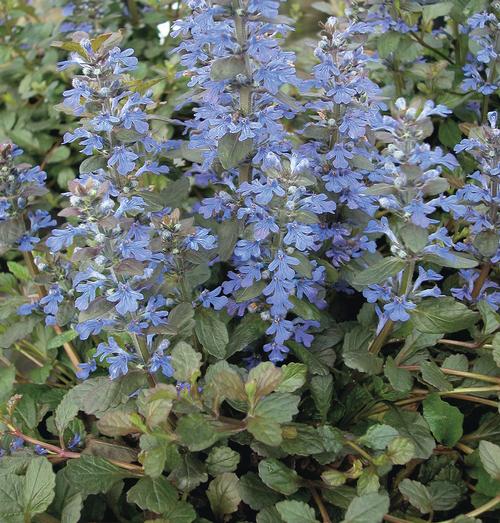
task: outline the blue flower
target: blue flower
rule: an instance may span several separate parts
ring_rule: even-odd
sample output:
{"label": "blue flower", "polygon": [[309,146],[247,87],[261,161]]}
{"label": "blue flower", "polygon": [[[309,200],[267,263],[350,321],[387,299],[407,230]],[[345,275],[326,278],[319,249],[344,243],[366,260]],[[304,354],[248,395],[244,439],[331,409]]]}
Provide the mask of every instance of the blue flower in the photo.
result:
{"label": "blue flower", "polygon": [[211,235],[208,229],[197,227],[195,233],[187,236],[183,241],[183,245],[188,249],[198,251],[200,247],[204,249],[208,250],[212,249],[216,247],[216,240],[215,236]]}
{"label": "blue flower", "polygon": [[64,299],[59,285],[52,285],[49,290],[48,294],[42,298],[39,302],[40,305],[43,306],[43,311],[46,315],[46,325],[55,325],[55,317],[57,314],[59,307],[59,305]]}
{"label": "blue flower", "polygon": [[268,355],[270,361],[274,363],[278,363],[286,359],[286,355],[289,351],[289,348],[284,345],[275,342],[271,342],[264,345],[263,349]]}
{"label": "blue flower", "polygon": [[75,237],[85,235],[85,231],[79,227],[75,227],[69,224],[68,223],[64,229],[56,229],[52,230],[51,236],[47,239],[46,243],[49,248],[51,252],[57,252],[63,249],[71,246],[73,242]]}
{"label": "blue flower", "polygon": [[293,245],[300,251],[304,251],[317,248],[316,247],[315,239],[313,235],[313,229],[308,225],[301,224],[296,222],[293,222],[286,225],[288,231],[283,240],[286,245]]}
{"label": "blue flower", "polygon": [[92,359],[87,363],[80,363],[78,366],[78,370],[76,373],[77,378],[81,380],[86,380],[92,372],[94,372],[97,368],[96,360]]}
{"label": "blue flower", "polygon": [[129,150],[124,146],[117,146],[113,148],[113,153],[108,160],[107,165],[111,167],[117,164],[117,170],[120,175],[125,175],[134,170],[135,166],[135,161],[139,158],[137,154]]}
{"label": "blue flower", "polygon": [[138,302],[144,298],[143,294],[132,289],[129,283],[118,283],[118,286],[115,291],[110,294],[106,299],[111,302],[116,303],[115,309],[119,314],[123,315],[137,311],[139,306]]}
{"label": "blue flower", "polygon": [[76,332],[78,333],[81,340],[86,340],[92,335],[98,335],[103,329],[111,327],[115,324],[114,320],[101,318],[97,318],[84,321],[76,325],[75,328]]}
{"label": "blue flower", "polygon": [[171,364],[172,356],[164,355],[162,350],[158,350],[153,353],[150,359],[149,368],[150,372],[154,373],[161,369],[162,374],[168,378],[174,376],[174,370]]}
{"label": "blue flower", "polygon": [[224,308],[228,302],[228,298],[224,296],[220,296],[222,289],[221,285],[211,291],[205,290],[200,294],[199,299],[204,308],[212,307],[216,310],[220,310]]}
{"label": "blue flower", "polygon": [[407,300],[405,296],[402,297],[395,297],[391,303],[384,305],[384,310],[389,316],[392,321],[400,321],[404,322],[410,319],[410,316],[407,311],[416,309],[416,304]]}

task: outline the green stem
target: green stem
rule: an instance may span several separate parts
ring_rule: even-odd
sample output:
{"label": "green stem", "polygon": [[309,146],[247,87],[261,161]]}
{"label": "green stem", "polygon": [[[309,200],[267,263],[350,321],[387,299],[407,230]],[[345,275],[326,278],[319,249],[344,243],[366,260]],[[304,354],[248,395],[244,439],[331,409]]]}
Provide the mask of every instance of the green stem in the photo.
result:
{"label": "green stem", "polygon": [[419,35],[415,33],[411,32],[413,33],[409,33],[411,37],[417,41],[417,42],[425,48],[433,52],[445,60],[452,65],[454,65],[454,62],[446,55],[441,51],[433,47],[425,42],[423,38]]}
{"label": "green stem", "polygon": [[[253,74],[249,56],[247,52],[248,40],[248,35],[245,18],[240,13],[242,6],[240,0],[232,0],[232,5],[234,13],[234,18],[236,38],[239,45],[242,50],[245,68],[245,73],[248,80],[251,80]],[[252,94],[252,87],[247,85],[242,85],[239,89],[240,110],[242,114],[246,116],[251,114],[253,109]],[[239,183],[251,182],[251,164],[245,163],[239,167]]]}
{"label": "green stem", "polygon": [[367,460],[371,463],[373,463],[374,459],[371,455],[358,445],[352,441],[348,440],[345,440],[345,444],[350,447]]}
{"label": "green stem", "polygon": [[[134,347],[138,356],[143,362],[145,367],[149,361],[149,353],[146,346],[145,346],[134,332],[131,336]],[[151,387],[155,387],[157,384],[155,377],[150,373],[148,371],[147,376],[148,382]]]}
{"label": "green stem", "polygon": [[[369,352],[376,355],[378,354],[386,342],[392,331],[394,325],[393,321],[389,319],[379,333],[375,338],[369,348]],[[413,281],[413,277],[415,266],[415,261],[411,259],[406,266],[403,274],[399,291],[401,295],[407,295],[409,292]]]}

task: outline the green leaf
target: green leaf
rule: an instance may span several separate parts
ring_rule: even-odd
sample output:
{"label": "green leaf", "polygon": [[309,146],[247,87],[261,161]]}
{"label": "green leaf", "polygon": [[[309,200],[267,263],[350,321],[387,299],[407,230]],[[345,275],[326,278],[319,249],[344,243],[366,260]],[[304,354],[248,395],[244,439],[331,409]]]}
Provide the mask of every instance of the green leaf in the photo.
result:
{"label": "green leaf", "polygon": [[257,340],[264,335],[266,330],[268,327],[267,323],[261,319],[260,315],[256,314],[251,314],[243,317],[235,329],[231,333],[229,341],[226,350],[226,357],[228,358],[237,352],[245,349],[248,345]]}
{"label": "green leaf", "polygon": [[449,14],[453,7],[453,2],[441,2],[433,4],[424,6],[422,12],[424,25],[428,23],[436,18],[444,16]]}
{"label": "green leaf", "polygon": [[383,59],[386,58],[397,49],[400,41],[401,35],[394,31],[388,31],[380,36],[377,40],[377,49],[381,58]]}
{"label": "green leaf", "polygon": [[154,478],[160,477],[164,470],[170,445],[169,442],[154,435],[144,434],[140,438],[140,444],[141,452],[139,455],[139,462],[143,465],[146,474]]}
{"label": "green leaf", "polygon": [[219,257],[221,261],[228,261],[231,257],[234,251],[235,246],[239,236],[239,222],[236,220],[232,221],[225,221],[219,224],[218,225],[217,229],[218,247]]}
{"label": "green leaf", "polygon": [[56,336],[49,341],[47,345],[48,350],[57,348],[64,345],[66,343],[70,342],[78,336],[77,332],[71,329],[71,330],[66,331],[61,334]]}
{"label": "green leaf", "polygon": [[255,402],[262,397],[269,395],[271,392],[275,391],[282,379],[282,370],[270,362],[263,362],[250,370],[247,381],[247,384],[255,384]]}
{"label": "green leaf", "polygon": [[486,300],[480,300],[477,304],[478,309],[480,313],[484,324],[483,331],[486,334],[490,334],[496,331],[500,328],[500,315],[493,310]]}
{"label": "green leaf", "polygon": [[239,289],[235,293],[235,301],[238,303],[242,303],[256,298],[262,295],[262,293],[268,282],[261,280],[255,283],[249,287]]}
{"label": "green leaf", "polygon": [[143,372],[132,372],[116,380],[111,380],[106,377],[101,377],[91,378],[76,386],[67,393],[56,409],[55,414],[55,424],[61,434],[72,419],[74,419],[80,410],[87,414],[91,414],[99,417],[104,414],[107,410],[115,408],[125,403],[129,400],[129,395],[134,392],[143,385],[145,378]]}
{"label": "green leaf", "polygon": [[255,411],[255,415],[278,423],[283,423],[290,422],[294,415],[298,414],[298,405],[300,400],[300,396],[295,395],[288,393],[274,393],[262,399],[257,405]]}
{"label": "green leaf", "polygon": [[85,495],[96,494],[106,492],[116,483],[121,480],[132,476],[131,473],[114,465],[106,460],[99,457],[82,454],[79,459],[70,460],[66,466],[67,479],[71,484]]}
{"label": "green leaf", "polygon": [[260,462],[258,467],[259,475],[264,484],[273,490],[287,496],[294,494],[300,488],[300,479],[296,472],[285,465],[278,460],[273,458],[265,459]]}
{"label": "green leaf", "polygon": [[393,464],[399,465],[403,465],[409,462],[415,455],[415,447],[411,440],[407,438],[398,436],[392,440],[389,444],[387,448],[387,455]]}
{"label": "green leaf", "polygon": [[405,437],[411,441],[415,448],[415,458],[422,459],[428,459],[432,454],[435,447],[435,441],[429,430],[428,425],[421,415],[415,412],[408,412],[394,408],[386,414],[384,418],[384,422],[392,426],[398,431],[401,436]]}
{"label": "green leaf", "polygon": [[249,472],[240,478],[239,485],[239,490],[242,500],[254,510],[260,510],[268,506],[274,505],[280,498],[280,495],[269,488],[261,481],[258,475],[252,472]]}
{"label": "green leaf", "polygon": [[485,440],[481,440],[479,444],[479,454],[481,462],[484,468],[489,475],[494,479],[500,481],[500,446]]}
{"label": "green leaf", "polygon": [[299,363],[290,363],[281,367],[282,371],[282,379],[278,387],[277,391],[282,392],[293,392],[299,389],[305,384],[307,375],[307,366],[303,364]]}
{"label": "green leaf", "polygon": [[436,254],[428,254],[422,259],[426,261],[440,266],[453,268],[458,269],[474,268],[478,265],[477,261],[464,255],[460,255],[452,253],[445,256],[440,256]]}
{"label": "green leaf", "polygon": [[222,446],[220,447],[214,447],[210,452],[207,458],[206,463],[209,474],[215,476],[227,472],[234,472],[236,469],[240,460],[240,455],[229,447]]}
{"label": "green leaf", "polygon": [[387,257],[377,262],[373,265],[357,274],[354,278],[352,283],[356,286],[365,286],[384,282],[387,278],[397,274],[402,270],[403,270],[406,264],[402,259],[395,257]]}
{"label": "green leaf", "polygon": [[197,518],[196,513],[192,505],[183,501],[179,501],[173,505],[164,513],[162,518],[158,519],[150,520],[145,523],[191,523]]}
{"label": "green leaf", "polygon": [[153,429],[167,423],[168,417],[172,408],[173,402],[177,397],[178,392],[173,385],[157,384],[154,388],[148,389],[143,389],[140,393],[137,400],[137,405],[139,412],[145,419],[146,424],[148,428]]}
{"label": "green leaf", "polygon": [[28,269],[23,265],[14,261],[8,261],[7,264],[9,271],[19,280],[24,281],[28,281],[32,278],[30,274]]}
{"label": "green leaf", "polygon": [[410,391],[413,385],[413,378],[410,372],[404,369],[399,368],[395,363],[392,357],[387,357],[384,369],[384,374],[388,379],[393,388],[397,391],[404,392],[406,393]]}
{"label": "green leaf", "polygon": [[220,58],[213,61],[210,70],[210,76],[212,80],[219,81],[225,80],[233,78],[239,74],[243,74],[245,71],[245,63],[242,57],[236,56],[230,56],[228,57]]}
{"label": "green leaf", "polygon": [[445,120],[440,122],[439,128],[438,135],[440,142],[449,147],[453,147],[462,140],[462,133],[459,127],[455,121],[450,119]]}
{"label": "green leaf", "polygon": [[210,484],[207,490],[207,494],[212,510],[217,517],[221,518],[227,514],[231,514],[237,511],[239,503],[241,502],[238,486],[239,481],[237,476],[233,473],[223,473],[215,478]]}
{"label": "green leaf", "polygon": [[428,361],[423,361],[420,366],[422,377],[425,381],[440,391],[448,391],[453,389],[453,387],[446,377],[446,376],[434,362]]}
{"label": "green leaf", "polygon": [[335,487],[340,486],[346,483],[347,479],[347,475],[343,472],[338,470],[328,469],[321,474],[321,478],[328,486]]}
{"label": "green leaf", "polygon": [[177,423],[176,433],[181,443],[186,446],[193,452],[203,450],[214,444],[223,435],[219,435],[212,426],[207,418],[202,413],[192,413],[181,417]]}
{"label": "green leaf", "polygon": [[427,514],[433,510],[432,499],[430,492],[422,483],[405,478],[399,485],[399,490],[404,497],[406,499],[423,514]]}
{"label": "green leaf", "polygon": [[484,231],[475,236],[473,241],[473,245],[479,252],[482,256],[486,258],[490,258],[494,256],[498,250],[499,246],[499,239],[497,231]]}
{"label": "green leaf", "polygon": [[15,380],[16,371],[14,366],[12,365],[8,367],[0,367],[0,405],[4,402],[12,395],[13,391],[13,387]]}
{"label": "green leaf", "polygon": [[149,510],[156,513],[163,513],[176,503],[178,498],[177,491],[164,476],[156,478],[144,477],[139,480],[127,493],[127,502],[134,503],[139,506],[142,510]]}
{"label": "green leaf", "polygon": [[458,408],[453,406],[442,400],[436,392],[427,396],[423,402],[423,411],[424,417],[428,424],[434,436],[439,442],[451,447],[459,441],[463,434],[463,429],[462,429],[464,417]]}
{"label": "green leaf", "polygon": [[205,309],[197,311],[195,318],[195,332],[198,339],[208,353],[213,356],[219,359],[223,359],[226,354],[225,349],[228,343],[229,339],[227,328],[225,324],[219,319],[214,311]]}
{"label": "green leaf", "polygon": [[247,424],[247,430],[259,441],[271,447],[276,447],[280,445],[282,441],[282,430],[280,424],[268,418],[255,416],[248,419]]}
{"label": "green leaf", "polygon": [[176,344],[171,353],[172,358],[171,362],[174,369],[174,376],[177,381],[186,382],[190,382],[193,375],[200,371],[202,355],[194,350],[190,345],[182,341]]}
{"label": "green leaf", "polygon": [[320,415],[322,420],[326,421],[329,410],[332,404],[333,394],[333,378],[331,374],[324,376],[314,376],[311,380],[311,393],[317,410]]}
{"label": "green leaf", "polygon": [[405,245],[414,253],[420,253],[428,243],[428,239],[429,235],[427,231],[423,228],[416,225],[412,223],[408,223],[401,228],[400,234],[402,239]]}
{"label": "green leaf", "polygon": [[342,523],[380,523],[387,512],[389,508],[389,498],[386,494],[370,493],[357,497],[355,497],[349,505]]}
{"label": "green leaf", "polygon": [[239,139],[240,135],[238,134],[227,133],[219,140],[218,147],[218,157],[223,168],[227,170],[237,166],[249,156],[253,149],[254,145],[252,139],[248,139],[241,141]]}
{"label": "green leaf", "polygon": [[45,458],[36,458],[31,460],[28,466],[25,477],[23,491],[22,503],[24,514],[30,517],[35,514],[39,514],[45,512],[54,498],[55,494],[55,473],[53,472],[51,463]]}
{"label": "green leaf", "polygon": [[392,440],[399,435],[398,431],[390,425],[381,424],[377,424],[370,427],[366,433],[358,440],[361,444],[376,450],[382,450],[386,448]]}
{"label": "green leaf", "polygon": [[350,368],[372,375],[377,374],[382,370],[383,360],[368,351],[369,343],[372,338],[373,333],[361,326],[357,326],[346,334],[344,338],[343,349],[343,356],[345,364]]}
{"label": "green leaf", "polygon": [[358,495],[363,495],[372,493],[380,491],[380,481],[376,471],[372,469],[365,469],[362,473],[358,479],[356,487]]}
{"label": "green leaf", "polygon": [[22,504],[23,486],[24,478],[21,477],[14,474],[9,474],[6,481],[0,482],[0,520],[9,523],[25,523],[26,519],[25,520]]}
{"label": "green leaf", "polygon": [[416,329],[424,333],[451,333],[467,329],[475,324],[478,319],[479,315],[471,310],[465,305],[450,297],[442,298],[429,298],[421,302],[418,306],[416,310],[412,312],[412,321]]}
{"label": "green leaf", "polygon": [[84,159],[80,165],[79,170],[80,174],[90,173],[100,169],[106,168],[107,165],[106,160],[103,156],[92,156]]}
{"label": "green leaf", "polygon": [[282,501],[276,504],[276,507],[282,519],[287,523],[319,523],[316,518],[314,509],[305,503],[300,501],[289,500],[287,501]]}
{"label": "green leaf", "polygon": [[15,323],[7,327],[5,331],[0,335],[0,348],[10,348],[13,344],[22,339],[26,337],[33,331],[34,327],[38,324],[40,320],[34,317],[27,317],[22,320]]}

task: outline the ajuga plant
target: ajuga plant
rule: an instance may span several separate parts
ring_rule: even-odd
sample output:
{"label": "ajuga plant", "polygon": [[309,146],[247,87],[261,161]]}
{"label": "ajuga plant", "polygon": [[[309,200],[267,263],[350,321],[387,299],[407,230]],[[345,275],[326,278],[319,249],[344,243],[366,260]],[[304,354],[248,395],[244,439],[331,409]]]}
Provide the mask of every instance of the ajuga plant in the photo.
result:
{"label": "ajuga plant", "polygon": [[[57,107],[66,118],[58,139],[79,171],[59,196],[50,185],[52,162],[32,168],[18,147],[7,141],[0,149],[0,245],[4,272],[0,274],[0,522],[261,523],[471,523],[497,521],[500,502],[500,332],[498,267],[499,249],[499,136],[494,89],[497,60],[491,41],[496,6],[464,1],[460,10],[453,3],[359,2],[322,21],[317,34],[293,40],[295,6],[276,0],[187,0],[182,8],[187,14],[172,26],[179,85],[189,84],[184,96],[167,101],[157,84],[141,81],[151,61],[140,62],[122,34],[92,29],[56,46],[71,53],[57,67],[67,85]],[[146,56],[157,56],[146,38],[139,46]],[[473,67],[483,82],[467,88]],[[150,16],[155,2],[140,2]],[[178,107],[172,119],[164,106]]]}

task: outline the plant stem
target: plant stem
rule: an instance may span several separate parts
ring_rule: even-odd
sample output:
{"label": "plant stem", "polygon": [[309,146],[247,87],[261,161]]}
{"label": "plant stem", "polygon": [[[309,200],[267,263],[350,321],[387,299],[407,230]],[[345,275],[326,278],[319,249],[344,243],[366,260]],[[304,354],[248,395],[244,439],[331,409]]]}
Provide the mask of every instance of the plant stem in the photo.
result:
{"label": "plant stem", "polygon": [[456,346],[465,348],[470,349],[477,349],[481,347],[481,346],[476,343],[470,342],[464,342],[457,340],[451,340],[443,338],[443,339],[438,340],[437,344],[438,343],[452,346]]}
{"label": "plant stem", "polygon": [[[500,386],[500,378],[485,375],[481,374],[464,371],[459,371],[457,370],[440,367],[440,370],[445,374],[457,376],[467,378],[471,378],[486,382],[495,384]],[[420,370],[420,365],[403,365],[398,368],[404,369],[410,371],[416,371]]]}
{"label": "plant stem", "polygon": [[[392,331],[394,324],[392,320],[388,319],[382,329],[373,341],[368,350],[371,353],[377,355],[383,347]],[[415,260],[410,260],[407,264],[404,270],[399,291],[401,295],[406,295],[409,293],[413,280],[413,276],[415,268]]]}
{"label": "plant stem", "polygon": [[491,266],[490,262],[485,262],[482,266],[479,276],[476,280],[471,294],[472,299],[475,300],[477,299],[486,280],[489,274]]}
{"label": "plant stem", "polygon": [[456,443],[455,447],[463,452],[468,455],[473,453],[474,451],[473,449],[466,445],[460,442]]}
{"label": "plant stem", "polygon": [[[232,0],[232,5],[234,12],[234,21],[236,38],[243,54],[245,73],[248,80],[251,80],[253,73],[247,49],[248,45],[248,33],[245,19],[238,13],[242,7],[240,0]],[[239,89],[239,100],[241,113],[245,116],[250,115],[253,109],[252,96],[252,90],[251,86],[245,85],[241,85]],[[245,163],[239,167],[239,184],[251,181],[251,163]]]}
{"label": "plant stem", "polygon": [[[474,518],[478,516],[495,508],[500,502],[500,495],[497,496],[481,506],[474,510],[464,515],[469,518]],[[453,523],[453,520],[445,520],[436,523]]]}
{"label": "plant stem", "polygon": [[[36,439],[24,434],[20,431],[10,424],[7,424],[9,430],[13,436],[21,438],[26,442],[34,445],[38,445],[59,457],[65,459],[77,459],[81,457],[81,453],[69,451],[57,446]],[[119,467],[130,471],[142,475],[144,471],[142,466],[111,459],[106,460]]]}
{"label": "plant stem", "polygon": [[357,444],[350,440],[345,440],[345,444],[346,444],[371,463],[373,463],[374,460],[372,456]]}
{"label": "plant stem", "polygon": [[[136,334],[132,332],[131,336],[136,352],[139,357],[146,366],[149,360],[149,353],[146,347],[141,342]],[[155,377],[150,373],[148,371],[147,376],[148,382],[151,387],[155,387],[157,384]]]}
{"label": "plant stem", "polygon": [[376,355],[379,353],[386,341],[386,340],[391,333],[394,325],[394,322],[391,320],[387,320],[383,328],[375,338],[369,348],[369,352]]}
{"label": "plant stem", "polygon": [[421,45],[427,49],[430,50],[435,53],[439,56],[444,59],[449,63],[453,65],[454,63],[451,59],[442,52],[439,50],[426,43],[423,38],[419,35],[415,33],[411,32],[410,35],[412,37]]}
{"label": "plant stem", "polygon": [[331,520],[321,497],[315,488],[311,487],[310,486],[310,491],[316,504],[317,505],[321,515],[323,523],[331,523]]}

